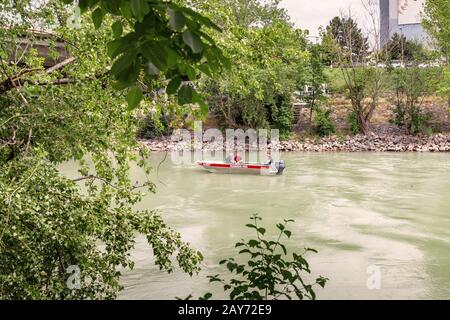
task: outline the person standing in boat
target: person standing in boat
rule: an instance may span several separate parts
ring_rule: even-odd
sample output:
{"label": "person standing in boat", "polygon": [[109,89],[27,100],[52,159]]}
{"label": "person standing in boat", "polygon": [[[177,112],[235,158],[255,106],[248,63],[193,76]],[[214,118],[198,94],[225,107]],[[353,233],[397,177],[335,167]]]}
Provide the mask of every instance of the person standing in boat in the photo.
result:
{"label": "person standing in boat", "polygon": [[268,152],[267,157],[268,161],[264,164],[268,165],[272,165],[273,163],[273,159],[270,152],[269,154]]}

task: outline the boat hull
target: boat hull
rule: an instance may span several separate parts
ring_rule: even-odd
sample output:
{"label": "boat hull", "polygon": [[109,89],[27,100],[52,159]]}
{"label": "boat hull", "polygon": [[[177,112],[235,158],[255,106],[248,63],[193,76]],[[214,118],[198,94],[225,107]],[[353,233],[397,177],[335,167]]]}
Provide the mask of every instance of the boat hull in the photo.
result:
{"label": "boat hull", "polygon": [[224,163],[216,162],[200,161],[196,163],[206,170],[212,173],[235,174],[240,174],[263,175],[275,175],[279,172],[270,165],[245,163]]}

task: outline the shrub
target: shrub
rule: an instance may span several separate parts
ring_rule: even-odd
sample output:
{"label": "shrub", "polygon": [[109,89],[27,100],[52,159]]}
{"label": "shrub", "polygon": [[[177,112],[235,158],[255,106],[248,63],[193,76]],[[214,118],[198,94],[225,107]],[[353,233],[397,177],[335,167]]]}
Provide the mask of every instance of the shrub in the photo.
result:
{"label": "shrub", "polygon": [[161,113],[157,112],[152,114],[149,114],[141,119],[139,127],[138,136],[145,139],[151,139],[162,136],[167,133],[168,129],[168,125]]}
{"label": "shrub", "polygon": [[290,135],[292,127],[294,117],[294,113],[291,99],[285,96],[281,95],[277,95],[275,99],[275,103],[271,107],[271,113],[270,111],[271,117],[270,122],[272,123],[272,127],[280,130],[280,134],[282,139],[288,138]]}
{"label": "shrub", "polygon": [[[239,254],[249,256],[246,264],[239,264],[233,257],[220,261],[220,265],[225,265],[229,272],[237,277],[226,281],[219,275],[209,276],[210,283],[221,282],[225,291],[229,291],[229,299],[234,300],[276,300],[282,298],[292,299],[296,298],[300,300],[317,298],[313,286],[324,287],[328,279],[321,276],[316,279],[314,283],[308,284],[303,278],[305,273],[310,275],[311,271],[309,264],[303,255],[309,252],[318,252],[310,248],[305,248],[302,253],[292,253],[292,259],[288,259],[288,252],[286,246],[281,242],[282,238],[291,238],[291,231],[285,227],[294,220],[286,220],[282,223],[277,224],[278,234],[275,241],[265,238],[266,229],[258,225],[258,221],[263,220],[257,214],[251,217],[252,223],[245,225],[256,232],[256,238],[236,243],[235,247],[240,249]],[[212,298],[212,293],[206,293],[200,300]],[[192,298],[191,294],[187,299]]]}
{"label": "shrub", "polygon": [[419,108],[414,108],[408,113],[410,113],[410,117],[409,132],[413,134],[416,134],[421,132],[428,131],[430,128],[432,132],[432,127],[429,127],[429,122],[431,119],[431,114],[428,113],[423,111]]}
{"label": "shrub", "polygon": [[421,68],[417,66],[396,69],[391,71],[391,79],[393,88],[395,92],[394,109],[394,118],[392,122],[401,127],[405,127],[409,133],[416,134],[420,132],[424,132],[427,128],[431,116],[423,110],[423,101],[425,96],[434,92],[436,88],[440,74],[439,69],[429,68]]}
{"label": "shrub", "polygon": [[331,109],[323,110],[319,108],[316,111],[316,115],[314,120],[315,126],[315,131],[318,135],[322,136],[326,136],[331,135],[335,133],[335,128],[334,124],[330,118],[332,111]]}
{"label": "shrub", "polygon": [[348,116],[347,118],[347,122],[350,128],[350,132],[355,135],[359,133],[360,131],[359,123],[358,121],[356,112],[352,111]]}

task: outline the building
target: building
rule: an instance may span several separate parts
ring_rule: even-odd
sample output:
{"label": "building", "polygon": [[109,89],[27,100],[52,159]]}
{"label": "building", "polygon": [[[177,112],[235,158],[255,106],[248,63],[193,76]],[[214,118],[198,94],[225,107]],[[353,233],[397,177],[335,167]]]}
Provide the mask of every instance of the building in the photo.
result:
{"label": "building", "polygon": [[429,47],[429,38],[421,24],[421,15],[423,11],[423,6],[426,0],[379,0],[380,6],[380,41],[381,47],[384,46],[395,33],[403,35],[408,39],[417,41]]}

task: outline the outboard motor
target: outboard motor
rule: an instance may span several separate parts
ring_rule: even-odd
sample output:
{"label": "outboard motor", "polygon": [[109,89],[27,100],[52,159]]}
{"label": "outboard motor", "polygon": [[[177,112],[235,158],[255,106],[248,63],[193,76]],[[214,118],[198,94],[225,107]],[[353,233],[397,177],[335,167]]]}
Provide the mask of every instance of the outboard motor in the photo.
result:
{"label": "outboard motor", "polygon": [[275,167],[277,170],[277,175],[281,175],[286,167],[284,160],[280,160],[275,163]]}

